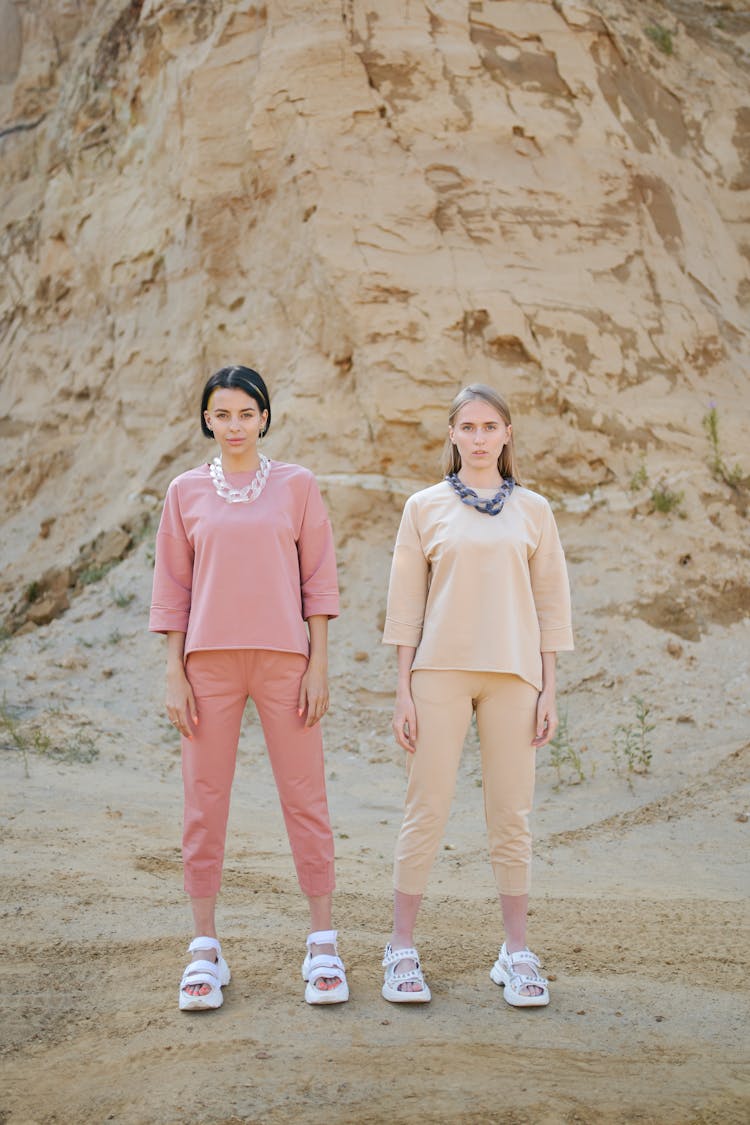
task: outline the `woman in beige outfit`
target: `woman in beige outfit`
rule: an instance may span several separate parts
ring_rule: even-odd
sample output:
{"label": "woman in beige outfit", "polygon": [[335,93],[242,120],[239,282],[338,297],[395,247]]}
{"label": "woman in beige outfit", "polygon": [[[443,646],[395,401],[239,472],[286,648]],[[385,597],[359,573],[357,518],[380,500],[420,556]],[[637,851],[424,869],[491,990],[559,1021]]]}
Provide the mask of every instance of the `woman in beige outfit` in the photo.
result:
{"label": "woman in beige outfit", "polygon": [[407,753],[408,779],[405,813],[396,848],[394,871],[394,925],[384,958],[384,998],[397,1003],[425,1002],[431,998],[412,939],[416,918],[449,813],[463,743],[474,710],[480,737],[485,811],[492,864],[501,904],[506,939],[490,974],[512,1006],[540,1006],[550,1002],[547,981],[538,974],[539,959],[525,947],[532,837],[527,824],[533,799],[535,752],[553,738],[558,722],[555,701],[555,652],[573,649],[567,569],[554,518],[545,498],[521,486],[515,464],[511,419],[506,402],[489,386],[474,384],[462,389],[451,406],[445,458],[446,479],[411,496],[405,506],[393,556],[384,643],[397,645],[398,683],[393,722],[394,737]]}

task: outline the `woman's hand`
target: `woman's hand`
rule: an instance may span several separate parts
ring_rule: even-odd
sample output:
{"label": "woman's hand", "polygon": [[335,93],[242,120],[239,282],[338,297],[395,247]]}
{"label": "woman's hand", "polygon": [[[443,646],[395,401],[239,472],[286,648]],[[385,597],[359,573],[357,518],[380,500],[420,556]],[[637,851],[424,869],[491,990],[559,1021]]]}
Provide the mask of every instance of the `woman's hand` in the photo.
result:
{"label": "woman's hand", "polygon": [[553,739],[558,726],[558,718],[556,706],[554,689],[544,688],[538,698],[536,714],[536,736],[532,741],[531,745],[538,749]]}
{"label": "woman's hand", "polygon": [[411,692],[403,689],[397,693],[392,724],[392,729],[397,742],[404,750],[410,753],[414,753],[416,748],[417,730],[416,712]]}
{"label": "woman's hand", "polygon": [[180,734],[187,738],[192,740],[191,720],[193,727],[198,725],[198,716],[196,704],[192,688],[187,678],[183,664],[169,666],[167,674],[166,699],[166,708],[168,717]]}
{"label": "woman's hand", "polygon": [[298,714],[301,718],[307,708],[307,716],[305,722],[305,727],[312,727],[320,720],[327,711],[329,706],[329,693],[327,671],[327,666],[311,657],[306,670],[301,679],[298,703]]}

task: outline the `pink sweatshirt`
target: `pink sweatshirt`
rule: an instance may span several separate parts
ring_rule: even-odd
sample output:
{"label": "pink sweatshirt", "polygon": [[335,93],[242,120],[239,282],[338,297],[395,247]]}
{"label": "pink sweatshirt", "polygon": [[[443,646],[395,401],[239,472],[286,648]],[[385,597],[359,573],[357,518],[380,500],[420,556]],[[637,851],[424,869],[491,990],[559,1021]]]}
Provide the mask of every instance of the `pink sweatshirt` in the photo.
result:
{"label": "pink sweatshirt", "polygon": [[[157,535],[150,630],[158,633],[186,632],[185,651],[232,649],[265,649],[309,654],[309,643],[304,621],[312,615],[338,616],[339,604],[333,537],[327,513],[313,474],[301,466],[274,461],[261,497],[250,503],[229,503],[217,495],[206,463],[175,478],[169,486]],[[254,474],[226,474],[234,487],[245,487]]]}

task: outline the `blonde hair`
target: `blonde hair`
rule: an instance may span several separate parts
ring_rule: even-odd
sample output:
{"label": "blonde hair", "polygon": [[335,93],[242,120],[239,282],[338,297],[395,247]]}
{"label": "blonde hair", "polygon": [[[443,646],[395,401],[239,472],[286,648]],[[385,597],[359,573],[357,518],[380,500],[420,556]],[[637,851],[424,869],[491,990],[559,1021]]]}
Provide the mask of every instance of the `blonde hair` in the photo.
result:
{"label": "blonde hair", "polygon": [[[469,402],[479,400],[484,402],[496,410],[507,426],[511,426],[511,416],[506,400],[493,388],[484,384],[470,384],[462,389],[453,400],[449,413],[449,425],[453,426],[461,408]],[[517,485],[521,484],[517,470],[512,430],[508,442],[504,445],[498,460],[498,469],[504,480],[512,476]],[[442,467],[445,475],[459,472],[462,464],[459,450],[447,436],[442,456]]]}

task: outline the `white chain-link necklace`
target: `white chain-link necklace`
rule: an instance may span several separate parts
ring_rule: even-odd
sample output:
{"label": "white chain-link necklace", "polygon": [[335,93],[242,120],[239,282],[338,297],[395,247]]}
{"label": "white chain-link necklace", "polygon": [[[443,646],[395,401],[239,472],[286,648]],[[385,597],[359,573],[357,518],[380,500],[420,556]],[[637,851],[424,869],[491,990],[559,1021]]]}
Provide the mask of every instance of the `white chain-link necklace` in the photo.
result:
{"label": "white chain-link necklace", "polygon": [[264,454],[260,454],[260,466],[249,484],[240,489],[232,487],[226,479],[223,470],[221,457],[217,455],[209,465],[209,472],[217,494],[228,503],[249,503],[257,500],[264,488],[269,476],[271,463]]}

